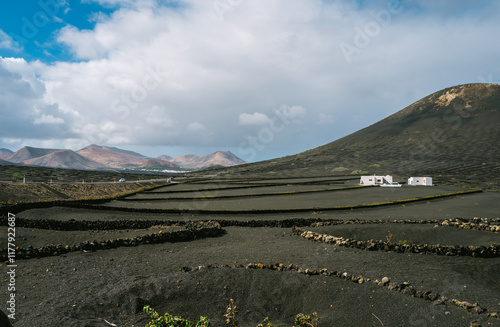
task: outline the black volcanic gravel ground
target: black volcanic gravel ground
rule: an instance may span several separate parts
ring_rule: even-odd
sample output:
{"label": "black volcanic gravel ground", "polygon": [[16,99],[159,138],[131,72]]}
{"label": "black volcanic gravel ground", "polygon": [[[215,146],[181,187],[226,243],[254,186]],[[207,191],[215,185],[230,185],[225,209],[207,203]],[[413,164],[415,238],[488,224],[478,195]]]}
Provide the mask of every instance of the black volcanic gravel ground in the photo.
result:
{"label": "black volcanic gravel ground", "polygon": [[[223,315],[230,298],[234,299],[238,308],[241,326],[255,326],[266,316],[280,326],[291,325],[295,314],[317,311],[321,319],[318,326],[469,326],[475,319],[483,326],[500,326],[500,320],[486,314],[500,311],[499,257],[491,258],[369,251],[310,241],[292,233],[292,228],[250,227],[225,226],[225,235],[184,242],[143,245],[85,252],[79,251],[53,256],[17,261],[17,318],[13,326],[77,326],[98,327],[110,326],[103,319],[120,327],[144,326],[148,320],[141,311],[143,304],[149,304],[161,313],[168,312],[194,319],[207,314],[216,326],[224,326]],[[301,218],[381,220],[467,218],[477,217],[495,218],[500,208],[499,193],[479,193],[400,206],[338,212],[221,216],[213,215],[172,215],[117,212],[61,207],[27,210],[16,214],[19,219],[43,219],[87,221],[154,220],[164,221],[175,220],[182,224],[195,220],[213,219],[241,221]],[[462,229],[431,224],[354,224],[302,228],[322,233],[364,240],[374,238],[383,240],[390,230],[395,242],[402,240],[418,243],[479,246],[500,243],[500,235],[494,232]],[[139,229],[63,231],[18,227],[16,238],[19,246],[51,244],[70,244],[86,241],[132,237],[157,232],[159,228]],[[374,283],[384,277],[398,283],[409,282],[416,290],[436,292],[447,298],[476,303],[487,311],[477,315],[449,303],[442,304],[405,294]],[[366,281],[362,284],[335,276],[307,275],[296,269],[324,270],[363,277]],[[260,264],[264,265],[297,265],[292,271],[279,271],[271,269],[246,269],[247,264]],[[282,206],[296,206],[292,198],[284,196]],[[5,243],[6,227],[2,227],[1,243]],[[2,292],[2,302],[6,299],[6,292]]]}

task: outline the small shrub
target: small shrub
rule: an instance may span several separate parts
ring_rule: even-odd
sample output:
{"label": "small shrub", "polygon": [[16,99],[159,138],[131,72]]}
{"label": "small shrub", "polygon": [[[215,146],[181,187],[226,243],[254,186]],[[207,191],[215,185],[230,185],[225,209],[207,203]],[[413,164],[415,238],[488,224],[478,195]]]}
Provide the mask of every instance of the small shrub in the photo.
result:
{"label": "small shrub", "polygon": [[393,235],[389,229],[388,231],[388,235],[386,237],[388,243],[390,243],[392,239]]}
{"label": "small shrub", "polygon": [[160,316],[157,311],[153,309],[147,304],[143,309],[144,313],[148,315],[151,319],[153,320],[144,326],[147,327],[212,327],[210,320],[206,317],[201,316],[199,322],[195,324],[194,322],[185,319],[181,317],[171,315],[166,312],[164,316]]}
{"label": "small shrub", "polygon": [[[309,315],[305,315],[301,313],[296,316],[295,319],[295,326],[291,326],[294,327],[317,327],[317,324],[319,320],[318,316],[316,312],[313,313]],[[265,325],[261,324],[257,325],[257,327],[278,327],[270,322],[268,317],[266,317],[263,322],[265,323]],[[313,322],[313,317],[314,319],[314,325]]]}
{"label": "small shrub", "polygon": [[224,317],[226,320],[226,325],[229,325],[234,327],[238,327],[240,325],[239,324],[236,319],[237,312],[236,308],[237,308],[235,304],[233,299],[231,299],[230,302],[231,303],[227,306],[226,313],[224,316]]}
{"label": "small shrub", "polygon": [[331,172],[342,172],[347,171],[350,169],[341,166],[339,167],[337,167],[331,170]]}
{"label": "small shrub", "polygon": [[23,179],[23,175],[19,172],[14,172],[12,176],[13,179],[16,180]]}
{"label": "small shrub", "polygon": [[360,170],[353,170],[351,173],[351,175],[361,175],[368,174],[368,171]]}

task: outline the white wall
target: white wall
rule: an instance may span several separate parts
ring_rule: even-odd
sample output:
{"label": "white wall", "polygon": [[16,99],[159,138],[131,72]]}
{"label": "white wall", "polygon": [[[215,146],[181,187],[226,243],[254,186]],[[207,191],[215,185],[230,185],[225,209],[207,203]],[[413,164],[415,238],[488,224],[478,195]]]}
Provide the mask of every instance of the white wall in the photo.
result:
{"label": "white wall", "polygon": [[363,185],[378,185],[386,183],[390,183],[394,182],[392,176],[388,175],[384,176],[361,176],[360,180],[360,184]]}
{"label": "white wall", "polygon": [[408,180],[408,185],[417,185],[432,186],[432,178],[430,177],[410,177]]}

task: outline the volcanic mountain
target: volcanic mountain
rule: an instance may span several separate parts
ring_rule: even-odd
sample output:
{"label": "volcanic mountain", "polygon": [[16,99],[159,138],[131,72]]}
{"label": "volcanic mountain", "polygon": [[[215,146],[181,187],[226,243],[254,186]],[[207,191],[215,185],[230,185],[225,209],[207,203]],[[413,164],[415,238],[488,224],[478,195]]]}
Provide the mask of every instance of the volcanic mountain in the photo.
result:
{"label": "volcanic mountain", "polygon": [[500,84],[466,84],[448,88],[434,93],[416,102],[388,117],[370,126],[330,143],[299,154],[272,160],[231,168],[233,172],[247,173],[281,171],[291,174],[311,175],[350,174],[392,174],[401,178],[412,176],[428,175],[436,177],[444,182],[454,179],[455,183],[480,184],[486,187],[498,185],[498,176],[500,172],[499,130],[500,120]]}
{"label": "volcanic mountain", "polygon": [[162,155],[156,158],[157,159],[167,161],[172,161],[170,160],[174,159],[174,157],[167,155]]}
{"label": "volcanic mountain", "polygon": [[25,146],[19,150],[5,158],[5,160],[16,163],[23,163],[28,160],[41,157],[54,152],[59,151],[61,150],[57,149],[48,149]]}
{"label": "volcanic mountain", "polygon": [[10,150],[5,148],[1,148],[0,151],[0,159],[5,159],[9,156],[13,154],[13,151]]}
{"label": "volcanic mountain", "polygon": [[88,169],[92,169],[103,168],[103,166],[93,161],[83,157],[71,150],[61,149],[48,149],[29,147],[26,146],[7,157],[7,160],[14,163],[33,166],[41,166],[57,168]]}
{"label": "volcanic mountain", "polygon": [[85,169],[95,169],[104,168],[104,166],[96,162],[82,156],[78,154],[71,150],[64,149],[62,150],[55,151],[43,156],[24,161],[23,164],[28,165],[58,168]]}
{"label": "volcanic mountain", "polygon": [[0,160],[0,166],[16,165],[17,164],[1,159]]}
{"label": "volcanic mountain", "polygon": [[179,166],[171,162],[165,160],[157,159],[150,159],[138,167],[141,168],[148,168],[164,170],[170,169],[174,169],[179,168]]}
{"label": "volcanic mountain", "polygon": [[181,167],[186,168],[197,169],[206,168],[225,167],[237,165],[245,163],[245,162],[233,154],[229,151],[219,151],[214,153],[203,156],[199,156],[192,154],[181,156],[170,160],[171,162],[176,164]]}
{"label": "volcanic mountain", "polygon": [[118,148],[103,146],[92,144],[82,149],[77,151],[78,154],[84,157],[93,161],[97,162],[103,166],[111,168],[127,168],[136,167],[141,165],[146,162],[149,158],[138,153],[131,151],[123,150]]}

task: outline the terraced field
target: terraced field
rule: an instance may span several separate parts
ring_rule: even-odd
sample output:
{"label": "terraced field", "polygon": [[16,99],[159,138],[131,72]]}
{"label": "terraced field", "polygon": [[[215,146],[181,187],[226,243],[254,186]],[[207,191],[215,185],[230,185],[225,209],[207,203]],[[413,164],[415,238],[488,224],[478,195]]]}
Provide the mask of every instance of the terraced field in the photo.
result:
{"label": "terraced field", "polygon": [[[469,326],[474,320],[483,326],[499,326],[500,270],[500,193],[482,192],[449,186],[388,188],[359,187],[354,177],[275,178],[225,179],[216,177],[210,178],[188,178],[150,190],[107,201],[64,201],[0,207],[2,215],[16,214],[17,311],[19,317],[14,326],[144,326],[148,320],[141,311],[146,303],[163,313],[168,312],[195,320],[201,315],[209,316],[215,326],[224,326],[223,314],[230,299],[236,300],[241,326],[255,326],[265,317],[280,325],[291,325],[295,314],[317,311],[320,317],[319,326]],[[6,245],[7,217],[3,217],[0,242]]]}

